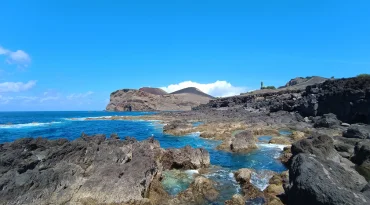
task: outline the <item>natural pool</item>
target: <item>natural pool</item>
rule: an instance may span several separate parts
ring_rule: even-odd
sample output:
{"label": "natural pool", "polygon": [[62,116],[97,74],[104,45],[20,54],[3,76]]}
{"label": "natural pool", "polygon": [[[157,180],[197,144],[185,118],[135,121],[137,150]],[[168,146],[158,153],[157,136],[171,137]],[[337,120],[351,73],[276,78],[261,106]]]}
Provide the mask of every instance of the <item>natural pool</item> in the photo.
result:
{"label": "natural pool", "polygon": [[[252,178],[252,183],[261,189],[265,188],[272,174],[268,171],[281,172],[287,169],[277,160],[284,146],[267,144],[266,140],[271,136],[264,136],[259,138],[258,149],[247,154],[236,154],[214,149],[221,143],[221,141],[205,139],[199,137],[199,133],[194,133],[183,136],[174,136],[162,133],[163,125],[156,121],[141,121],[115,120],[111,121],[93,120],[84,121],[87,118],[96,118],[106,116],[121,116],[126,115],[136,116],[153,114],[149,112],[134,112],[126,113],[104,112],[6,112],[0,114],[0,143],[9,142],[24,137],[37,137],[41,136],[50,139],[65,138],[73,140],[79,137],[81,133],[92,134],[102,133],[108,136],[112,133],[116,133],[122,138],[129,136],[142,140],[152,135],[158,140],[163,148],[180,148],[189,145],[195,148],[202,147],[209,150],[212,167],[203,175],[215,181],[216,186],[220,193],[220,196],[214,204],[222,204],[225,200],[230,199],[233,194],[238,193],[240,189],[233,176],[233,172],[241,168],[250,168],[256,171]],[[174,195],[188,187],[196,173],[193,169],[185,172],[175,171],[165,172],[163,184],[165,188],[170,194]],[[200,126],[199,121],[192,126]]]}

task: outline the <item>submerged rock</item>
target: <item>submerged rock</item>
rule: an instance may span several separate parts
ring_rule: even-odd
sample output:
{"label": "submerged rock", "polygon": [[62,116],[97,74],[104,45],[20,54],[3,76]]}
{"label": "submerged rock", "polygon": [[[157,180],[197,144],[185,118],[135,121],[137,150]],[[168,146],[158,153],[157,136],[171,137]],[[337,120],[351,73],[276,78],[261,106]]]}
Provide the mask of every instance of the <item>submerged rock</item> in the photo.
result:
{"label": "submerged rock", "polygon": [[361,191],[367,182],[362,176],[351,173],[346,170],[337,163],[333,161],[302,153],[294,157],[289,171],[290,185],[288,188],[287,192],[289,204],[303,204],[301,205],[324,204],[332,205],[341,204],[368,204],[370,201]]}
{"label": "submerged rock", "polygon": [[251,183],[251,179],[253,171],[249,169],[245,168],[239,170],[234,173],[234,176],[237,182],[241,185],[242,191],[243,195],[244,193],[244,198],[248,200],[250,199],[263,198],[263,192],[261,191]]}
{"label": "submerged rock", "polygon": [[195,149],[189,146],[179,149],[169,149],[165,151],[161,160],[164,169],[184,169],[182,170],[189,169],[207,168],[210,164],[210,159],[209,152],[203,148],[199,148]]}
{"label": "submerged rock", "polygon": [[219,193],[215,188],[214,182],[209,179],[202,176],[199,176],[195,178],[194,182],[190,185],[188,189],[178,194],[176,198],[172,199],[169,204],[185,204],[194,205],[207,204],[207,202],[211,202],[216,200],[219,194]]}

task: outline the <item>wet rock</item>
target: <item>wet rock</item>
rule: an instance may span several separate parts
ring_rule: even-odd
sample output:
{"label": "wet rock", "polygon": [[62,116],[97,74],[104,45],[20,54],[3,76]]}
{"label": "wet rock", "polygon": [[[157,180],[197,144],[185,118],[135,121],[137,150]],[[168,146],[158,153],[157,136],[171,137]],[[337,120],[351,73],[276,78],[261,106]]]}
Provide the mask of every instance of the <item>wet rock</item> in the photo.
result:
{"label": "wet rock", "polygon": [[219,194],[217,190],[215,189],[214,182],[202,176],[199,176],[195,178],[194,182],[190,185],[188,189],[178,194],[178,195],[175,199],[171,200],[170,204],[188,204],[193,205],[206,204],[206,202],[211,202],[216,200]]}
{"label": "wet rock", "polygon": [[237,195],[233,195],[231,200],[229,200],[225,201],[225,205],[245,205],[245,201],[246,201],[244,197],[242,195],[236,194]]}
{"label": "wet rock", "polygon": [[83,135],[74,141],[60,140],[47,140],[43,138],[31,139],[24,139],[11,143],[3,144],[0,150],[0,167],[1,171],[0,180],[0,201],[5,201],[11,204],[78,204],[84,201],[91,201],[96,204],[105,203],[127,203],[131,201],[145,201],[153,178],[160,173],[161,168],[156,161],[161,152],[158,142],[151,140],[145,140],[141,142],[128,142],[124,140],[108,139],[103,135],[89,136]]}
{"label": "wet rock", "polygon": [[330,114],[325,114],[322,116],[318,116],[320,117],[313,118],[314,123],[314,127],[319,128],[317,127],[333,128],[339,126],[341,123],[337,118],[335,114],[329,113]]}
{"label": "wet rock", "polygon": [[343,131],[343,137],[350,138],[366,139],[370,139],[370,126],[368,125],[361,125],[353,124],[355,125],[351,125],[344,133]]}
{"label": "wet rock", "polygon": [[237,182],[241,185],[242,191],[242,192],[244,195],[245,199],[249,200],[250,199],[263,198],[264,196],[262,191],[261,191],[251,183],[252,171],[252,170],[244,168],[243,168],[234,173],[234,176]]}
{"label": "wet rock", "polygon": [[329,159],[334,161],[339,162],[339,156],[335,149],[334,148],[334,143],[333,139],[327,136],[323,135],[318,135],[320,136],[312,136],[308,138],[298,141],[292,145],[291,149],[293,156],[294,156],[300,153],[306,153],[315,155],[324,159]]}
{"label": "wet rock", "polygon": [[307,154],[299,154],[293,158],[293,161],[289,171],[290,185],[287,191],[288,199],[289,204],[300,204],[304,205],[319,204],[328,204],[332,205],[337,204],[368,204],[369,200],[365,195],[360,192],[363,187],[368,183],[366,181],[362,176],[351,173],[346,170],[337,163],[335,162]]}
{"label": "wet rock", "polygon": [[179,149],[170,149],[166,150],[161,159],[161,163],[162,163],[164,169],[184,169],[182,170],[189,169],[207,168],[210,164],[210,157],[208,151],[202,148],[199,148],[195,149],[189,146]]}
{"label": "wet rock", "polygon": [[257,141],[253,135],[254,134],[250,131],[243,131],[237,134],[232,138],[230,147],[231,151],[236,152],[248,152],[250,151],[258,148],[256,144]]}
{"label": "wet rock", "polygon": [[179,120],[175,120],[170,122],[166,125],[163,128],[163,132],[169,134],[175,135],[178,136],[187,134],[191,132],[192,126],[191,124],[184,121]]}
{"label": "wet rock", "polygon": [[164,189],[161,183],[161,177],[158,175],[156,175],[150,185],[148,194],[147,196],[150,201],[151,204],[154,205],[158,205],[165,204],[170,200],[170,196],[169,195]]}
{"label": "wet rock", "polygon": [[289,147],[285,147],[282,154],[279,158],[282,163],[287,166],[289,166],[290,160],[293,155],[291,152],[291,148]]}
{"label": "wet rock", "polygon": [[279,144],[286,145],[290,145],[291,143],[289,139],[285,137],[274,137],[268,142],[271,144]]}
{"label": "wet rock", "polygon": [[283,204],[281,197],[285,194],[285,190],[284,187],[286,187],[289,183],[289,175],[288,171],[287,171],[280,174],[277,173],[273,175],[269,182],[269,186],[264,190],[264,194],[267,202],[267,204]]}
{"label": "wet rock", "polygon": [[240,169],[234,173],[235,178],[237,182],[244,184],[245,183],[250,182],[252,172],[254,172],[250,169],[244,168],[242,169]]}

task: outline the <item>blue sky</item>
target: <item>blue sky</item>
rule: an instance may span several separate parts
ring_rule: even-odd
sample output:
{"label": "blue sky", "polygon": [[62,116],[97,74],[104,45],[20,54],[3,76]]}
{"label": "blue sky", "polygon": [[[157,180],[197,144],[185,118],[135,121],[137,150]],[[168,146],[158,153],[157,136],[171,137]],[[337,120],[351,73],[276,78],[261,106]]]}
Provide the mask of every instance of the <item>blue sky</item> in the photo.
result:
{"label": "blue sky", "polygon": [[[123,88],[139,88],[143,86],[174,88],[189,85],[195,85],[212,94],[222,96],[260,87],[261,80],[267,85],[281,86],[292,78],[299,76],[349,77],[362,73],[370,73],[370,1],[319,0],[301,1],[268,0],[262,1],[217,1],[190,1],[149,1],[144,0],[130,1],[115,0],[109,1],[85,1],[13,0],[1,2],[0,11],[1,24],[0,39],[0,110],[104,110],[111,92]],[[190,80],[194,83],[183,83]]]}

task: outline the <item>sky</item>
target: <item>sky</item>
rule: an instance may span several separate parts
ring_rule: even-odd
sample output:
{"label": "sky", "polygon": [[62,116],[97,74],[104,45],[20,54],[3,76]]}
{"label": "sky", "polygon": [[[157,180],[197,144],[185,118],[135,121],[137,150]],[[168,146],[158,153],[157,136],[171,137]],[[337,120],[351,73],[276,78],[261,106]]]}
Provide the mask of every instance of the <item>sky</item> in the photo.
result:
{"label": "sky", "polygon": [[261,80],[266,85],[281,86],[291,79],[300,76],[351,77],[361,73],[370,73],[370,1],[362,0],[355,1],[339,0],[293,0],[229,1],[175,0],[164,1],[142,0],[128,1],[118,0],[102,1],[68,0],[60,1],[38,0],[13,0],[0,2],[0,95],[0,111],[59,110],[104,110],[108,102],[110,93],[121,88],[160,87],[168,91],[190,86],[194,86],[212,95],[219,96],[233,95],[259,88]]}

